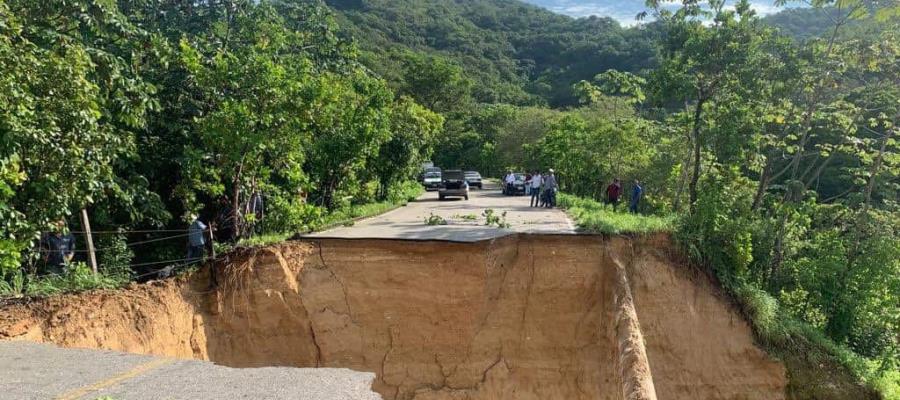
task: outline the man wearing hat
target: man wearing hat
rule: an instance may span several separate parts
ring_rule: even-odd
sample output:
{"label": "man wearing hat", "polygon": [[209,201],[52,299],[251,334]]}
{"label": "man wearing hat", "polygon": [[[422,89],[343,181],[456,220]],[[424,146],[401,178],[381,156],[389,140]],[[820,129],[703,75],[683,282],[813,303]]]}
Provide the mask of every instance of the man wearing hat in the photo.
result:
{"label": "man wearing hat", "polygon": [[548,171],[547,177],[545,179],[545,189],[547,192],[547,196],[548,200],[546,206],[547,208],[551,208],[555,207],[556,203],[556,193],[558,189],[558,185],[554,169],[550,168]]}

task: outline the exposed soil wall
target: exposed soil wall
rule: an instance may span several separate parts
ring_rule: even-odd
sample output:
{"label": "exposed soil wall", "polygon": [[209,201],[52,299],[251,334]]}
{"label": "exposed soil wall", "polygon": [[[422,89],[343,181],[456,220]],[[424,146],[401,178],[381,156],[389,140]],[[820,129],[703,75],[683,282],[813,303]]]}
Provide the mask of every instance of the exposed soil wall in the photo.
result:
{"label": "exposed soil wall", "polygon": [[511,236],[478,243],[462,243],[367,240],[298,241],[234,254],[230,263],[219,267],[219,287],[209,291],[207,271],[184,278],[133,287],[127,290],[64,296],[0,309],[0,338],[52,342],[63,346],[98,348],[208,360],[234,367],[274,366],[342,367],[377,373],[373,388],[387,399],[621,399],[784,399],[785,369],[753,345],[750,328],[705,278],[672,261],[666,237],[637,239],[578,236]]}

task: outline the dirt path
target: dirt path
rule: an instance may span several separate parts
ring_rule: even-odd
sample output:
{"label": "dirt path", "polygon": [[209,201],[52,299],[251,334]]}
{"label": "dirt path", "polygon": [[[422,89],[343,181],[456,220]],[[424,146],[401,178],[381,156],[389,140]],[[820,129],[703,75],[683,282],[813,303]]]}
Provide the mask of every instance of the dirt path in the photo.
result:
{"label": "dirt path", "polygon": [[[500,237],[515,233],[564,234],[575,234],[575,229],[573,223],[562,210],[530,207],[528,196],[504,196],[495,184],[486,184],[484,190],[471,190],[469,200],[453,199],[439,201],[437,192],[427,192],[416,201],[388,213],[358,222],[350,227],[341,227],[307,236],[317,238],[379,238],[425,240],[447,240],[461,242],[472,242]],[[505,220],[510,226],[504,229],[485,226],[484,210],[492,209],[499,216],[506,212]],[[447,225],[427,225],[424,221],[432,214],[440,217],[447,221]]]}

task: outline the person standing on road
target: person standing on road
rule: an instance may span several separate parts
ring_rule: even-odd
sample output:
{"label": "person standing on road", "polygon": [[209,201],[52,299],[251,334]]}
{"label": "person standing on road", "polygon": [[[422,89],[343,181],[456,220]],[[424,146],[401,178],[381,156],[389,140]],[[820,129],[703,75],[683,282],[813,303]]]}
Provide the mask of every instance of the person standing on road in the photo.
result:
{"label": "person standing on road", "polygon": [[196,214],[191,215],[192,222],[188,230],[188,242],[187,261],[192,262],[199,261],[203,258],[206,242],[205,233],[207,229],[207,225],[202,222]]}
{"label": "person standing on road", "polygon": [[539,171],[535,171],[532,176],[531,183],[527,186],[530,187],[530,207],[539,207],[541,200],[541,189],[543,182],[543,177]]}
{"label": "person standing on road", "polygon": [[607,204],[612,205],[614,211],[616,211],[619,200],[621,193],[621,185],[619,179],[615,178],[613,182],[606,189],[607,200]]}
{"label": "person standing on road", "polygon": [[73,235],[68,232],[65,221],[61,220],[54,224],[54,231],[46,234],[41,240],[41,250],[45,267],[41,274],[53,274],[60,275],[66,273],[70,263],[73,258],[75,249],[75,239]]}
{"label": "person standing on road", "polygon": [[551,167],[548,172],[545,185],[547,193],[547,201],[546,208],[552,208],[556,206],[556,193],[558,189],[558,185],[557,180],[555,176],[555,172]]}
{"label": "person standing on road", "polygon": [[514,194],[514,188],[515,176],[512,171],[509,171],[505,178],[505,187],[506,189],[505,194],[510,195]]}
{"label": "person standing on road", "polygon": [[526,196],[530,196],[531,192],[531,184],[530,184],[533,178],[533,174],[529,172],[525,174],[525,192]]}
{"label": "person standing on road", "polygon": [[642,197],[643,189],[641,185],[639,180],[635,179],[630,202],[629,211],[634,214],[638,214],[638,209],[639,203]]}

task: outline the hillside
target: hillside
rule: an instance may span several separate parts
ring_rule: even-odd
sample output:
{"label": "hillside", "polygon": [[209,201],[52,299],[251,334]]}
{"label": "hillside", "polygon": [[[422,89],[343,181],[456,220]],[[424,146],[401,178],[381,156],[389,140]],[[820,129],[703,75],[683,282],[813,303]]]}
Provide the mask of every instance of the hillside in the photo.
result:
{"label": "hillside", "polygon": [[[526,105],[545,104],[556,107],[573,105],[577,102],[570,85],[582,80],[589,80],[599,73],[612,69],[637,73],[653,68],[656,64],[655,40],[660,29],[654,23],[633,27],[624,27],[610,17],[573,18],[516,0],[324,0],[335,11],[341,30],[356,41],[365,64],[395,85],[403,80],[403,60],[412,53],[442,57],[461,67],[473,82],[473,97],[480,102]],[[828,11],[820,9],[793,8],[762,18],[765,22],[800,41],[823,35],[831,25]],[[851,21],[851,33],[865,31],[860,23]]]}
{"label": "hillside", "polygon": [[516,104],[534,104],[567,105],[575,102],[570,89],[571,84],[609,69],[636,72],[654,66],[652,28],[624,28],[610,18],[575,19],[514,0],[443,1],[439,0],[325,0],[337,13],[341,28],[357,41],[367,65],[392,81],[397,82],[403,52],[413,51],[446,57],[462,67],[475,82],[474,97],[481,102],[504,102]]}

